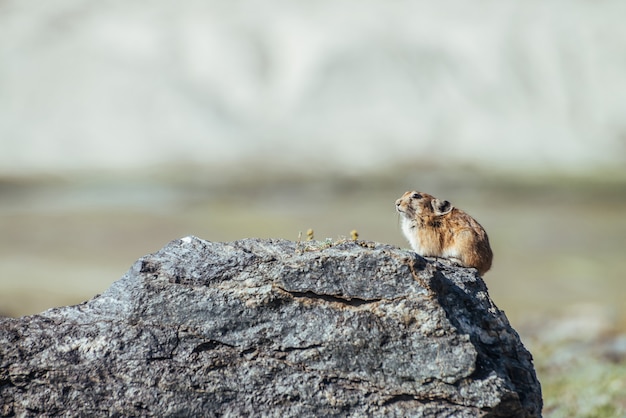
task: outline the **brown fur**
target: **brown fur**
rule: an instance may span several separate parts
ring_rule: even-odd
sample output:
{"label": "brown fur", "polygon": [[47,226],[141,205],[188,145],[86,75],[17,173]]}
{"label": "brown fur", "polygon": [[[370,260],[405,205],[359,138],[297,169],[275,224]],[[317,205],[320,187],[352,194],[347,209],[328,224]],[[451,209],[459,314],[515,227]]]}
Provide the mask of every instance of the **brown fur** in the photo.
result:
{"label": "brown fur", "polygon": [[452,206],[448,201],[440,200],[429,194],[413,191],[407,191],[396,202],[396,208],[401,217],[402,231],[414,250],[420,255],[425,256],[448,258],[463,266],[476,268],[481,276],[490,269],[493,256],[488,237],[483,227],[474,219],[463,211]]}

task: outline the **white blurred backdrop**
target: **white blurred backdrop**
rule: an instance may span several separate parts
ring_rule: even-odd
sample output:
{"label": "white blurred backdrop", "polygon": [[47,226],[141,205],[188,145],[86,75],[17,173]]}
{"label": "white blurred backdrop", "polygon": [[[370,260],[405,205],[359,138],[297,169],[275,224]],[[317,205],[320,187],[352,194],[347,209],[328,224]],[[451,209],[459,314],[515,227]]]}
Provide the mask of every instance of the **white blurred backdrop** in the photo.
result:
{"label": "white blurred backdrop", "polygon": [[0,5],[0,174],[11,175],[94,169],[125,169],[167,164],[194,163],[222,169],[241,169],[243,163],[290,170],[315,167],[336,172],[356,172],[400,163],[461,164],[504,169],[559,169],[571,171],[623,166],[626,161],[626,2],[619,1],[524,1],[498,0],[392,1],[183,1],[1,0]]}

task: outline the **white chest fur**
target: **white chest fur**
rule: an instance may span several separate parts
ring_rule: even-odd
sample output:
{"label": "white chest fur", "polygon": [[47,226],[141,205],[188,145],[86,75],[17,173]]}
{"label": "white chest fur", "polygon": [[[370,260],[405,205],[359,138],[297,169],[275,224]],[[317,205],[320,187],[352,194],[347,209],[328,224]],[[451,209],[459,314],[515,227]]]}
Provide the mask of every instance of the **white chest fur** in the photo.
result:
{"label": "white chest fur", "polygon": [[415,252],[421,255],[429,255],[425,253],[425,249],[419,237],[417,229],[418,227],[414,221],[403,217],[402,219],[401,226],[402,231],[405,237],[408,241]]}

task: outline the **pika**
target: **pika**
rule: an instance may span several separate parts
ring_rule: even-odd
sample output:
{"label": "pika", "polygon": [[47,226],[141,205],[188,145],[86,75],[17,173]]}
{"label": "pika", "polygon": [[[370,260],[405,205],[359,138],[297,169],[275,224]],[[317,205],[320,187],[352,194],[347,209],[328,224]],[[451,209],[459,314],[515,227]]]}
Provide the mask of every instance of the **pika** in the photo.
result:
{"label": "pika", "polygon": [[396,208],[400,215],[402,231],[414,251],[423,256],[447,258],[465,267],[474,267],[482,275],[490,269],[493,256],[486,231],[477,221],[463,211],[453,206],[447,200],[440,200],[429,194],[415,191],[407,191],[395,202]]}

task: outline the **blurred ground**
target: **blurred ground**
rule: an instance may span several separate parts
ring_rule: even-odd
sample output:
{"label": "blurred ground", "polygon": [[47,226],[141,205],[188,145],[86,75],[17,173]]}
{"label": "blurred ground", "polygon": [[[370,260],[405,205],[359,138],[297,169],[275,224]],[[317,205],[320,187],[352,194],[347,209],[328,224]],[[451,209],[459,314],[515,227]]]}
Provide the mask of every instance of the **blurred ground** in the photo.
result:
{"label": "blurred ground", "polygon": [[313,228],[318,239],[348,236],[352,229],[358,229],[361,238],[407,247],[399,229],[393,202],[405,190],[418,188],[449,200],[478,219],[488,231],[495,254],[494,268],[485,276],[493,298],[514,323],[568,312],[580,304],[596,304],[616,328],[626,328],[626,309],[624,305],[626,260],[623,254],[626,243],[626,188],[620,179],[587,180],[541,177],[518,179],[470,171],[451,172],[441,169],[381,173],[367,178],[310,176],[286,177],[264,173],[226,180],[213,173],[187,167],[176,170],[125,177],[82,176],[80,180],[14,181],[6,180],[0,184],[0,310],[6,315],[21,315],[34,313],[53,306],[79,302],[106,288],[126,271],[132,262],[144,254],[157,250],[170,240],[192,234],[208,240],[229,241],[247,237],[275,237],[296,240],[299,232]]}
{"label": "blurred ground", "polygon": [[626,410],[625,386],[626,376],[626,307],[624,303],[626,260],[626,180],[614,174],[590,178],[542,176],[520,178],[466,170],[453,171],[437,168],[387,170],[365,178],[325,176],[321,174],[290,176],[251,171],[248,175],[234,178],[193,167],[179,167],[171,169],[115,176],[93,174],[70,178],[42,179],[5,179],[0,182],[0,313],[10,316],[33,314],[51,307],[79,303],[106,289],[123,274],[138,257],[157,250],[171,240],[192,234],[212,241],[229,241],[247,237],[273,237],[297,240],[299,233],[313,227],[317,239],[346,237],[356,228],[361,238],[407,247],[402,237],[393,203],[405,190],[417,188],[449,200],[478,219],[489,233],[495,256],[494,268],[484,276],[494,301],[505,312],[533,354],[544,389],[547,416],[617,416]]}

